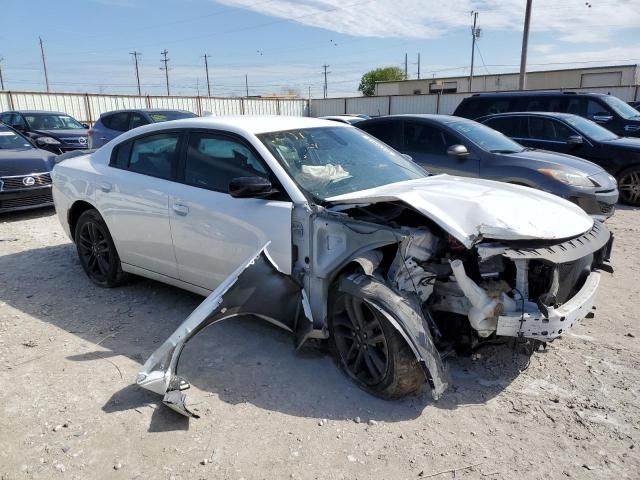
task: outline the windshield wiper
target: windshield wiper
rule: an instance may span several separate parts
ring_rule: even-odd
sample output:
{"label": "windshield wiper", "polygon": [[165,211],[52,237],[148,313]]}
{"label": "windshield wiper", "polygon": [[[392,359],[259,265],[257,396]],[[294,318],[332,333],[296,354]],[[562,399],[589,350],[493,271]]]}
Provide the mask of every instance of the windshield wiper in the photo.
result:
{"label": "windshield wiper", "polygon": [[519,153],[525,150],[521,150],[520,152],[512,150],[504,149],[497,149],[495,150],[490,150],[490,153],[506,154]]}

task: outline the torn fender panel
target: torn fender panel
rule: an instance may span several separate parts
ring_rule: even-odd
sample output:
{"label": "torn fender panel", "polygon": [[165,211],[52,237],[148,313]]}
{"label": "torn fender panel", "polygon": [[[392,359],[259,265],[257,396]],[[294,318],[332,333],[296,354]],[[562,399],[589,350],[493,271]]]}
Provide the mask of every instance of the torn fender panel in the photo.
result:
{"label": "torn fender panel", "polygon": [[340,289],[345,292],[357,296],[364,295],[366,301],[374,308],[384,315],[391,325],[400,333],[411,349],[424,370],[427,381],[430,385],[433,398],[437,400],[448,387],[449,380],[447,371],[439,353],[436,348],[425,318],[418,303],[398,294],[372,277],[354,272],[346,278],[351,281],[341,283]]}
{"label": "torn fender panel", "polygon": [[387,202],[400,200],[433,221],[470,249],[479,238],[509,240],[555,240],[571,238],[582,234],[593,227],[593,219],[577,206],[554,195],[526,187],[479,179],[444,175],[436,175],[426,178],[394,183],[371,189],[329,198],[330,202],[337,204],[354,204]]}
{"label": "torn fender panel", "polygon": [[178,376],[178,364],[182,350],[188,341],[205,328],[215,323],[232,317],[252,314],[271,322],[289,331],[294,331],[298,315],[302,314],[301,287],[287,275],[280,272],[266,254],[266,245],[244,263],[201,303],[192,313],[150,357],[139,372],[137,378],[138,385],[164,396],[164,403],[177,412],[187,416],[197,416],[188,409],[184,392],[189,386],[187,381]]}

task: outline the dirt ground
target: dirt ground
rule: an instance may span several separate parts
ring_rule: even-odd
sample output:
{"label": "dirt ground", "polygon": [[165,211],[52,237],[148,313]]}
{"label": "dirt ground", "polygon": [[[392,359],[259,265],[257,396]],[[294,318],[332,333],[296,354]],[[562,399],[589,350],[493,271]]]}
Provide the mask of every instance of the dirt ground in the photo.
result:
{"label": "dirt ground", "polygon": [[616,236],[612,275],[603,273],[596,317],[584,321],[545,350],[533,355],[526,370],[527,357],[504,346],[484,348],[472,357],[448,359],[453,387],[436,403],[427,395],[395,402],[377,400],[358,389],[339,371],[323,348],[311,347],[295,353],[288,334],[256,319],[230,320],[204,331],[186,347],[181,367],[193,386],[188,394],[202,418],[187,420],[160,404],[160,397],[134,386],[135,376],[142,363],[203,298],[150,280],[137,279],[122,288],[107,290],[92,285],[81,270],[74,247],[64,235],[52,209],[0,216],[0,479],[32,478],[275,479],[407,479],[411,478],[458,479],[640,479],[640,329],[636,310],[640,293],[640,211],[622,208],[609,223]]}

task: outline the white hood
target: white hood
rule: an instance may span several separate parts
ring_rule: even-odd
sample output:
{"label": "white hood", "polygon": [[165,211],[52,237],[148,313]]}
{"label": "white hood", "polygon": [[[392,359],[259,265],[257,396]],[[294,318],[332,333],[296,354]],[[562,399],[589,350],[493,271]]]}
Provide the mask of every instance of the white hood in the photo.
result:
{"label": "white hood", "polygon": [[530,188],[493,181],[444,175],[439,175],[420,179],[396,183],[333,197],[327,201],[344,204],[366,204],[401,200],[432,220],[469,248],[480,238],[511,240],[541,239],[548,240],[564,239],[580,235],[593,227],[593,219],[578,206],[557,196]]}

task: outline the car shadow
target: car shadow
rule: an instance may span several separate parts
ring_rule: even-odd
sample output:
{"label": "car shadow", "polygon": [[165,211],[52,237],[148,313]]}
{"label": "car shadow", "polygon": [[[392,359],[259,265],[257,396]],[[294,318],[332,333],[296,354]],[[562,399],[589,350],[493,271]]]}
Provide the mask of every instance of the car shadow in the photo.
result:
{"label": "car shadow", "polygon": [[[416,418],[427,408],[454,409],[464,405],[483,404],[498,394],[517,377],[526,358],[504,346],[489,346],[470,357],[455,357],[447,360],[451,378],[451,388],[437,401],[433,401],[427,389],[420,395],[396,401],[381,400],[359,389],[338,369],[323,342],[311,343],[298,351],[294,350],[290,334],[259,319],[244,316],[224,321],[202,331],[188,343],[181,357],[180,372],[195,388],[188,392],[198,403],[195,407],[201,415],[207,413],[207,397],[215,396],[229,404],[250,403],[258,407],[295,416],[334,419],[372,418],[381,421],[393,422]],[[29,315],[67,331],[96,346],[96,350],[66,356],[67,361],[83,362],[123,355],[141,364],[172,333],[204,298],[197,295],[150,280],[140,279],[116,289],[102,289],[91,283],[82,270],[72,244],[68,243],[0,256],[0,300]],[[136,386],[132,377],[131,384],[113,394],[102,408],[107,413],[161,404],[161,397]],[[167,408],[155,408],[149,431],[181,430],[189,427],[186,419]]]}
{"label": "car shadow", "polygon": [[53,206],[48,206],[46,207],[41,207],[33,209],[16,211],[14,212],[8,212],[0,213],[0,224],[5,223],[10,223],[55,215],[56,212]]}

